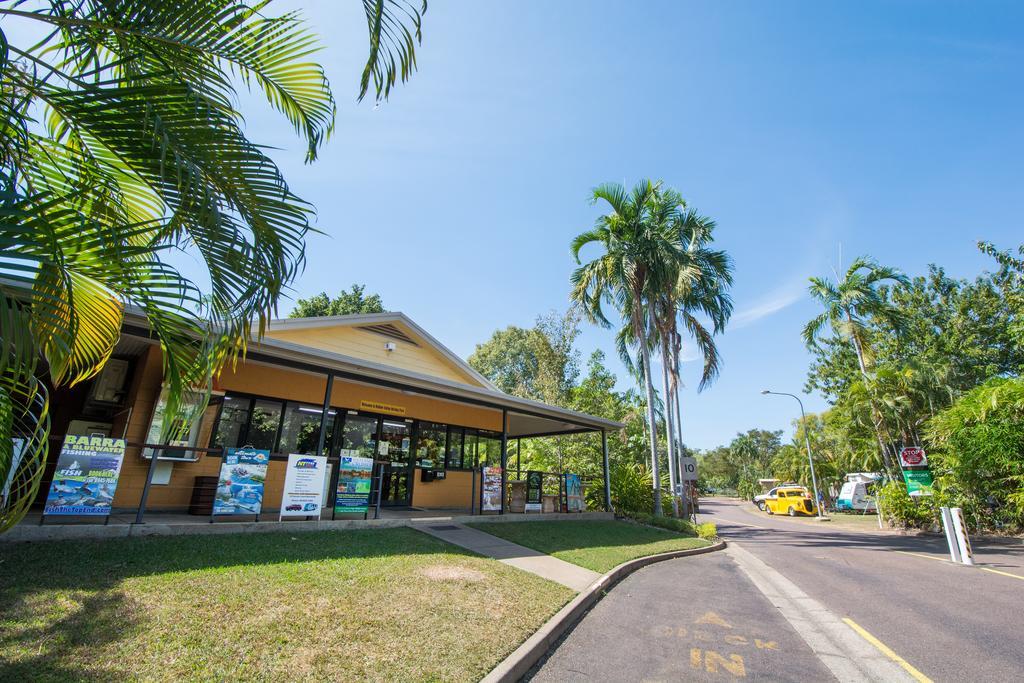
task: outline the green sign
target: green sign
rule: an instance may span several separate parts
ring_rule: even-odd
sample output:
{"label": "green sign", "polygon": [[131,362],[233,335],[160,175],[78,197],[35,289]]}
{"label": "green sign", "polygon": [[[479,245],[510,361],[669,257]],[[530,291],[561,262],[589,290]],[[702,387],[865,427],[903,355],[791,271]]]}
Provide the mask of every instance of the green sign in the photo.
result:
{"label": "green sign", "polygon": [[914,496],[925,496],[933,494],[933,479],[930,470],[920,470],[914,471],[904,470],[903,474],[909,495]]}
{"label": "green sign", "polygon": [[336,514],[365,514],[368,510],[372,486],[373,466],[374,462],[372,458],[361,457],[349,454],[356,451],[342,451],[340,458],[334,510]]}

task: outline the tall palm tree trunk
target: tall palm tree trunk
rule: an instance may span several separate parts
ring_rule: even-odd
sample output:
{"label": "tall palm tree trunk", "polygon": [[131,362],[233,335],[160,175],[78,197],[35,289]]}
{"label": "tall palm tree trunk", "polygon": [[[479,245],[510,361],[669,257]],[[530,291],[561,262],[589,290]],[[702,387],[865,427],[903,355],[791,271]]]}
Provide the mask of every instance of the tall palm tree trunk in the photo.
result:
{"label": "tall palm tree trunk", "polygon": [[[884,423],[884,418],[881,411],[878,407],[873,390],[870,383],[870,377],[868,373],[863,345],[857,334],[853,332],[851,336],[859,367],[868,394],[874,428],[879,445],[884,467],[890,474],[894,473],[892,454],[890,450],[890,441]],[[852,324],[852,314],[847,310],[847,318]]]}
{"label": "tall palm tree trunk", "polygon": [[657,449],[657,429],[654,405],[654,393],[651,373],[650,354],[642,328],[639,336],[641,356],[643,364],[649,428],[649,438],[651,458],[652,479],[652,485],[654,500],[654,513],[657,517],[663,515],[661,496],[659,460]]}
{"label": "tall palm tree trunk", "polygon": [[692,503],[688,499],[687,483],[682,480],[682,465],[683,449],[680,398],[679,383],[680,368],[678,348],[674,348],[672,352],[672,370],[670,376],[670,383],[672,402],[674,413],[674,424],[677,440],[677,471],[679,475],[680,482],[684,487],[683,503],[684,507],[683,513],[688,517]]}
{"label": "tall palm tree trunk", "polygon": [[674,421],[672,413],[672,403],[669,384],[669,373],[668,369],[669,361],[668,344],[663,333],[661,337],[662,369],[662,376],[665,406],[665,419],[671,496],[673,517],[679,517],[679,503],[676,492],[678,465],[676,458],[677,452],[675,445],[675,436]]}

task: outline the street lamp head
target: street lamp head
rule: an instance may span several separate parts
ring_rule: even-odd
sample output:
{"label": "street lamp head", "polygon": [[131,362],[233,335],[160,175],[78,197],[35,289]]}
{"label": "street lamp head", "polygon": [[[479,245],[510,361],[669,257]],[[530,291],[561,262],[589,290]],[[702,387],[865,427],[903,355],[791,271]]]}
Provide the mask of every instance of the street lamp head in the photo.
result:
{"label": "street lamp head", "polygon": [[771,392],[770,390],[766,389],[765,389],[760,392],[763,395],[770,394]]}

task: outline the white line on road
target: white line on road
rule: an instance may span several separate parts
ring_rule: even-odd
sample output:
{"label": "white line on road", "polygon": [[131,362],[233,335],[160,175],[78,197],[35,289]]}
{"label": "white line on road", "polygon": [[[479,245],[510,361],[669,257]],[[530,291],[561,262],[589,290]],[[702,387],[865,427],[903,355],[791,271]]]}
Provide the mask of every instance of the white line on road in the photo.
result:
{"label": "white line on road", "polygon": [[840,682],[896,681],[915,681],[905,670],[874,647],[822,604],[811,598],[793,583],[758,558],[735,543],[730,541],[726,551],[754,584],[777,609]]}

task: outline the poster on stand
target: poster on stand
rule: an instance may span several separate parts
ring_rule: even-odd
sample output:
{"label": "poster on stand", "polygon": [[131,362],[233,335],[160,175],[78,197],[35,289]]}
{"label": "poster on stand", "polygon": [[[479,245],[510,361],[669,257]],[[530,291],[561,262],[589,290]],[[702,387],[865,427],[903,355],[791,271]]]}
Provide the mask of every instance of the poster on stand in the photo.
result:
{"label": "poster on stand", "polygon": [[269,450],[260,449],[228,448],[222,462],[213,508],[213,515],[260,515],[264,494],[264,487],[270,456]]}
{"label": "poster on stand", "polygon": [[51,486],[44,506],[44,515],[76,515],[109,516],[124,456],[126,443],[124,439],[99,436],[81,436],[67,435],[58,459]]}
{"label": "poster on stand", "polygon": [[290,516],[319,516],[322,508],[324,484],[327,468],[327,457],[298,454],[289,454],[280,509],[280,517]]}
{"label": "poster on stand", "polygon": [[502,467],[484,467],[482,477],[482,511],[500,511],[502,498]]}
{"label": "poster on stand", "polygon": [[566,508],[567,512],[582,512],[584,509],[584,503],[581,477],[577,474],[566,473],[564,476],[565,480]]}
{"label": "poster on stand", "polygon": [[368,511],[370,495],[371,494],[374,459],[355,455],[356,451],[348,450],[342,450],[340,460],[334,508],[335,514],[364,514]]}
{"label": "poster on stand", "polygon": [[538,471],[528,471],[526,477],[527,489],[526,498],[525,513],[535,512],[539,513],[542,512],[542,503],[543,473]]}

